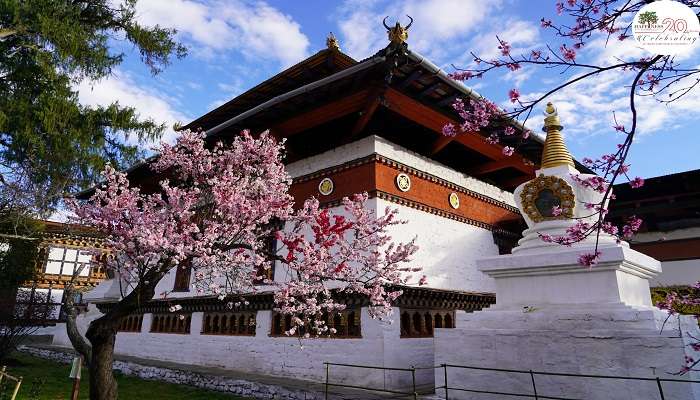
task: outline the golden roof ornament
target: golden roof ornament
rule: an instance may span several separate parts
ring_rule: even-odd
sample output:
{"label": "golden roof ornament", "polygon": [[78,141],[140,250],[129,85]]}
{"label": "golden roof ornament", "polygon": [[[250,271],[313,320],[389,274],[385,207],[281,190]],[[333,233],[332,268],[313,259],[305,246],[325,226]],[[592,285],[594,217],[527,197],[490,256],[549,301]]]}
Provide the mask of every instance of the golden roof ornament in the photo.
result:
{"label": "golden roof ornament", "polygon": [[328,49],[333,50],[339,51],[340,49],[339,43],[333,32],[330,32],[326,39],[326,45]]}
{"label": "golden roof ornament", "polygon": [[541,169],[549,168],[564,165],[568,165],[575,167],[573,159],[566,146],[561,133],[563,127],[560,122],[558,114],[556,109],[550,101],[545,110],[544,126],[543,129],[547,134],[542,155],[541,165]]}
{"label": "golden roof ornament", "polygon": [[402,44],[406,42],[408,38],[408,30],[411,26],[413,22],[413,18],[408,15],[406,16],[410,19],[410,23],[406,27],[402,27],[399,21],[397,21],[394,27],[389,27],[386,23],[388,16],[383,19],[383,24],[387,31],[389,41],[393,44]]}

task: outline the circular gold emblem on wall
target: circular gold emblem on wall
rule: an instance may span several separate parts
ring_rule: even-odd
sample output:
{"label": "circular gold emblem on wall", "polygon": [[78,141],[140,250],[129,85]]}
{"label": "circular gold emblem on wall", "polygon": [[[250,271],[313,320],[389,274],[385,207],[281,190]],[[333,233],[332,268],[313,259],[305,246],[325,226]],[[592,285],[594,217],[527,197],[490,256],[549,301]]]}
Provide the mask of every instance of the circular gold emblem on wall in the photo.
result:
{"label": "circular gold emblem on wall", "polygon": [[460,202],[458,194],[454,192],[451,192],[448,198],[450,206],[454,209],[458,209],[460,205]]}
{"label": "circular gold emblem on wall", "polygon": [[409,176],[403,173],[401,173],[396,176],[396,184],[399,190],[405,192],[411,189],[411,181]]}
{"label": "circular gold emblem on wall", "polygon": [[333,181],[329,178],[323,178],[319,184],[318,189],[319,193],[323,195],[328,195],[332,193],[334,189],[334,185]]}
{"label": "circular gold emblem on wall", "polygon": [[[539,176],[526,184],[520,194],[522,206],[529,218],[535,222],[539,222],[549,220],[559,220],[572,218],[575,205],[575,200],[572,188],[567,182],[560,178],[553,176]],[[555,215],[554,208],[558,206],[561,211],[560,215]]]}

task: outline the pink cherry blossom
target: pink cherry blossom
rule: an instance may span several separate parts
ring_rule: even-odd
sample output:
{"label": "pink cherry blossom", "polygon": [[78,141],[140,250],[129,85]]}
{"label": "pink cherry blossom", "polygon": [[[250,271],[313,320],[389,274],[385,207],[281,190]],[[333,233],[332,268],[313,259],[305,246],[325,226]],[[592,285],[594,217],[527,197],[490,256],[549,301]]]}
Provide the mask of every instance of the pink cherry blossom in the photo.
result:
{"label": "pink cherry blossom", "polygon": [[599,258],[602,252],[596,251],[592,253],[587,253],[581,254],[578,258],[578,263],[583,266],[588,267],[592,267],[598,264]]}
{"label": "pink cherry blossom", "polygon": [[565,60],[570,62],[574,62],[576,57],[576,52],[575,50],[570,48],[565,45],[561,45],[560,47],[560,51],[562,55]]}
{"label": "pink cherry blossom", "polygon": [[520,94],[519,90],[514,88],[512,89],[510,89],[508,93],[510,101],[513,103],[517,102],[519,100]]}
{"label": "pink cherry blossom", "polygon": [[[366,206],[367,194],[343,200],[344,212],[337,214],[321,207],[316,199],[308,199],[298,211],[294,211],[289,189],[291,181],[282,164],[283,146],[265,131],[256,138],[246,131],[235,137],[230,144],[207,144],[203,132],[183,131],[175,145],[161,144],[158,159],[149,166],[161,180],[157,187],[146,190],[130,184],[126,174],[107,167],[104,172],[105,181],[88,202],[70,204],[76,215],[75,222],[92,227],[103,234],[112,254],[107,266],[119,275],[126,289],[148,294],[168,272],[182,264],[191,267],[194,286],[198,293],[212,295],[226,302],[256,290],[257,271],[269,267],[269,262],[280,262],[296,279],[282,282],[266,282],[276,288],[275,300],[280,311],[294,316],[294,329],[310,320],[321,321],[324,312],[330,313],[345,307],[332,295],[341,291],[368,297],[372,316],[382,318],[389,315],[392,303],[401,293],[397,286],[411,283],[410,276],[421,268],[409,266],[412,255],[418,250],[415,241],[395,244],[387,231],[391,226],[406,223],[397,218],[397,211],[388,209],[380,216]],[[273,235],[284,244],[280,254],[269,249],[268,240]],[[287,228],[280,231],[274,221],[283,221]],[[324,333],[323,324],[314,324],[320,328],[315,333]],[[173,305],[170,312],[177,312],[182,307]]]}
{"label": "pink cherry blossom", "polygon": [[634,179],[630,181],[630,186],[633,188],[639,188],[643,186],[645,182],[643,178],[639,177],[635,177]]}

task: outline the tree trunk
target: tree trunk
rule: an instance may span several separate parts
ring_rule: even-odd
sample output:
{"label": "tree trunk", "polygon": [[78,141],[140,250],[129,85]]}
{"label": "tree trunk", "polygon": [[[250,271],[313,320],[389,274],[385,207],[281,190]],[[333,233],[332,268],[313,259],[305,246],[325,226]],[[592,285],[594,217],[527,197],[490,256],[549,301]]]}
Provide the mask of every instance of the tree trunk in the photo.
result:
{"label": "tree trunk", "polygon": [[90,400],[118,400],[117,383],[113,373],[113,359],[116,330],[114,324],[104,316],[93,321],[86,332],[86,336],[92,345],[92,356],[90,362]]}
{"label": "tree trunk", "polygon": [[78,329],[76,319],[78,314],[74,302],[74,296],[76,292],[72,282],[65,286],[65,292],[66,328],[68,337],[75,350],[82,355],[88,367],[92,358],[92,351],[89,344],[85,340]]}
{"label": "tree trunk", "polygon": [[170,268],[164,268],[160,270],[153,270],[143,276],[141,280],[131,292],[116,303],[101,317],[92,321],[85,335],[92,345],[92,353],[90,363],[90,400],[117,400],[118,395],[116,379],[113,374],[113,365],[115,341],[120,321],[136,310],[141,303],[152,299],[155,292],[155,287],[163,276]]}

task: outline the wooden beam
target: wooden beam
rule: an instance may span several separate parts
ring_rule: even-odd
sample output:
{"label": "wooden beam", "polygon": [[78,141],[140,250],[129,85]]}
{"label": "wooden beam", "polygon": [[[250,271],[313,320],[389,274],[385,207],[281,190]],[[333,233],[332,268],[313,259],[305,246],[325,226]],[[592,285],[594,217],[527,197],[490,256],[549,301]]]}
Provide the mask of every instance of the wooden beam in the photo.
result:
{"label": "wooden beam", "polygon": [[469,175],[476,176],[483,175],[492,172],[511,167],[515,167],[517,164],[522,163],[522,159],[520,157],[513,155],[514,156],[507,157],[489,162],[483,164],[467,171]]}
{"label": "wooden beam", "polygon": [[420,78],[424,70],[420,69],[416,69],[405,79],[398,85],[399,88],[404,89],[414,81],[419,78]]}
{"label": "wooden beam", "polygon": [[435,140],[432,145],[429,154],[430,155],[432,156],[436,154],[446,147],[446,146],[454,140],[454,137],[450,136],[442,135],[436,139]]}
{"label": "wooden beam", "polygon": [[361,115],[353,127],[346,141],[348,142],[353,140],[366,126],[376,111],[381,102],[382,97],[385,90],[383,88],[378,90],[373,91],[368,100],[367,104],[363,110]]}
{"label": "wooden beam", "polygon": [[[443,127],[449,123],[459,126],[458,122],[435,110],[392,88],[388,88],[385,94],[385,99],[387,104],[390,109],[417,123],[426,127],[441,135]],[[484,137],[479,134],[473,133],[463,133],[457,135],[453,140],[494,160],[499,160],[503,158],[503,147],[497,144],[488,143]],[[530,176],[534,176],[534,167],[522,163],[518,163],[512,166]]]}
{"label": "wooden beam", "polygon": [[458,93],[458,94],[449,95],[444,98],[437,103],[438,106],[442,107],[446,105],[452,106],[456,99],[463,96],[462,95]]}
{"label": "wooden beam", "polygon": [[517,176],[519,177],[509,179],[504,181],[499,185],[503,187],[504,188],[515,188],[521,184],[530,180],[534,177],[530,176]]}
{"label": "wooden beam", "polygon": [[422,90],[419,95],[421,98],[426,96],[439,87],[442,83],[439,79],[434,83],[430,85],[429,85]]}
{"label": "wooden beam", "polygon": [[369,88],[323,105],[317,108],[295,116],[272,126],[271,130],[281,137],[286,137],[291,136],[302,131],[349,114],[362,110],[366,103],[367,97],[369,93]]}

